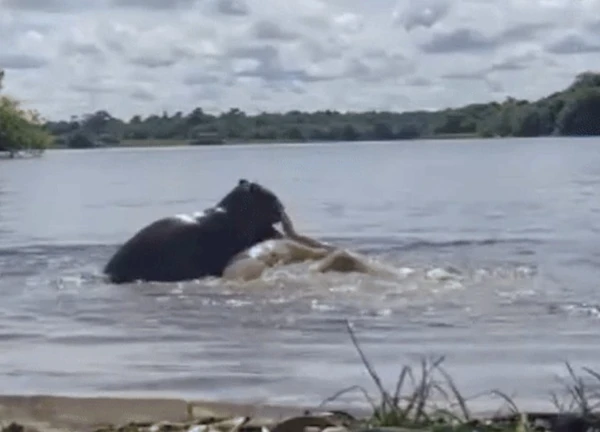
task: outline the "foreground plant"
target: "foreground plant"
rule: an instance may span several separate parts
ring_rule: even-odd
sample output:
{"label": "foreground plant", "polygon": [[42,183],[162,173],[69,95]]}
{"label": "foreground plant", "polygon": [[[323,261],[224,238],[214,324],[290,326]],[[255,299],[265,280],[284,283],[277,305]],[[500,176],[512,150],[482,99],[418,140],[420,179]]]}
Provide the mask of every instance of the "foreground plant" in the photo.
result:
{"label": "foreground plant", "polygon": [[365,389],[359,386],[349,387],[324,400],[322,406],[351,391],[360,391],[372,408],[372,415],[362,424],[368,428],[397,427],[430,431],[507,431],[523,432],[533,430],[540,431],[583,432],[591,428],[600,429],[600,414],[595,411],[600,405],[600,374],[588,368],[582,368],[588,376],[594,379],[595,387],[585,382],[583,378],[576,375],[570,364],[566,363],[571,382],[561,381],[569,400],[559,404],[559,398],[555,393],[551,395],[558,412],[554,413],[526,413],[521,411],[510,397],[499,390],[494,390],[484,393],[501,398],[508,406],[509,414],[505,415],[498,414],[488,419],[474,418],[467,405],[467,398],[462,395],[454,381],[442,366],[445,357],[429,358],[422,358],[420,362],[420,374],[416,377],[411,366],[403,366],[392,391],[385,388],[380,377],[362,349],[350,324],[346,320],[346,328],[363,365],[377,388],[380,397],[376,401]]}

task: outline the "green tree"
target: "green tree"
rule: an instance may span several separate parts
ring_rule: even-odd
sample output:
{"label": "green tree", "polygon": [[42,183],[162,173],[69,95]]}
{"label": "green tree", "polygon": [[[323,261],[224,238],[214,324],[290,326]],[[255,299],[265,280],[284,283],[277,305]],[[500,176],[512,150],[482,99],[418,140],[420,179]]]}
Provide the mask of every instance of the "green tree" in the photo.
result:
{"label": "green tree", "polygon": [[69,148],[82,149],[95,147],[95,144],[92,138],[86,133],[82,130],[78,130],[69,136],[66,143]]}
{"label": "green tree", "polygon": [[520,137],[533,137],[541,135],[542,121],[542,112],[530,106],[527,106],[520,110],[515,116],[513,124],[513,135]]}
{"label": "green tree", "polygon": [[575,93],[573,98],[568,102],[561,112],[557,120],[557,126],[558,132],[562,135],[578,135],[582,136],[591,135],[600,135],[600,124],[598,120],[600,119],[600,88],[595,88],[590,90],[584,91],[579,90]]}
{"label": "green tree", "polygon": [[177,112],[172,115],[166,112],[145,117],[134,115],[128,121],[115,118],[106,111],[80,115],[67,120],[46,123],[46,128],[63,142],[67,142],[74,132],[82,128],[92,142],[118,142],[122,139],[156,139],[185,140],[189,143],[201,141],[218,143],[228,139],[243,141],[262,140],[280,141],[286,140],[334,141],[413,139],[446,136],[525,137],[557,135],[600,135],[598,128],[597,94],[600,90],[600,73],[584,72],[577,75],[568,87],[535,101],[531,101],[510,97],[503,101],[473,103],[466,106],[430,111],[388,112],[384,111],[344,112],[329,110],[306,112],[295,110],[277,113],[262,112],[254,115],[245,112],[238,108],[232,108],[219,114],[209,113],[201,107],[195,107],[188,113]]}
{"label": "green tree", "polygon": [[390,126],[385,122],[378,122],[374,124],[372,132],[374,139],[379,140],[392,140],[394,137],[394,133]]}
{"label": "green tree", "polygon": [[[26,110],[22,109],[19,102],[5,95],[0,95],[0,151],[8,152],[12,158],[18,151],[42,151],[48,147],[52,141],[52,137],[43,127],[39,114],[32,110]],[[5,75],[4,71],[0,71],[0,90],[2,87],[2,82]]]}
{"label": "green tree", "polygon": [[288,140],[297,141],[304,141],[305,137],[301,129],[297,126],[292,126],[285,131],[285,136]]}
{"label": "green tree", "polygon": [[341,134],[341,140],[348,141],[354,141],[358,139],[359,139],[360,135],[359,133],[354,126],[350,124],[346,124],[343,128]]}

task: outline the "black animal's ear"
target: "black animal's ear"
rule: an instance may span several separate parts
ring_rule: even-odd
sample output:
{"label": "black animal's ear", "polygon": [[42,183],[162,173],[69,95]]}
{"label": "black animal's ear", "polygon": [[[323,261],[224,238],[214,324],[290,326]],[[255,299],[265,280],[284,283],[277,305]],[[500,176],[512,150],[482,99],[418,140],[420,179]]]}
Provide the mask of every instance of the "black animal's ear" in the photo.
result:
{"label": "black animal's ear", "polygon": [[239,186],[245,186],[249,185],[249,183],[247,179],[242,179],[244,178],[240,179],[239,178],[238,185]]}

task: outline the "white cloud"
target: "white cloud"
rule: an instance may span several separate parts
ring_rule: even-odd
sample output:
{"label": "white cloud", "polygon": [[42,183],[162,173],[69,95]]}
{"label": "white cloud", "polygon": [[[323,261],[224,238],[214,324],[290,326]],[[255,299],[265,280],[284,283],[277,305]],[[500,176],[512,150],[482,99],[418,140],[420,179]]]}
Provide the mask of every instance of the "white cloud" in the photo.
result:
{"label": "white cloud", "polygon": [[308,0],[293,3],[276,0],[101,0],[86,2],[79,0],[0,0],[0,67],[6,68],[5,90],[53,120],[102,109],[124,118],[162,112],[189,111],[198,106],[208,111],[224,111],[234,106],[247,111],[268,110],[317,109],[362,110],[381,109],[404,110],[440,108],[513,96],[536,99],[568,85],[576,73],[595,68],[600,50],[598,37],[600,0],[349,0]]}

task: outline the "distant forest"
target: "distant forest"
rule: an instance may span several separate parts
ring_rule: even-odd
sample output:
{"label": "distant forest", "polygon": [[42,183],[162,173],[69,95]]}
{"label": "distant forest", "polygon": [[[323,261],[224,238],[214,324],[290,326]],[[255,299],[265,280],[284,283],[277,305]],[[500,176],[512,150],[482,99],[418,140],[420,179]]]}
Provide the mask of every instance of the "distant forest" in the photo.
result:
{"label": "distant forest", "polygon": [[532,137],[556,135],[561,136],[581,136],[600,135],[600,73],[585,72],[576,76],[572,84],[565,89],[535,101],[508,98],[502,102],[479,103],[436,111],[387,112],[383,111],[352,112],[322,111],[311,112],[293,111],[285,113],[265,113],[249,115],[235,108],[218,115],[208,114],[199,107],[186,114],[180,112],[144,117],[134,116],[128,122],[114,117],[106,111],[99,111],[69,120],[43,123],[43,129],[53,136],[54,146],[80,148],[103,146],[138,145],[154,142],[159,146],[170,143],[206,145],[234,142],[256,142],[392,140],[427,138],[482,137]]}

